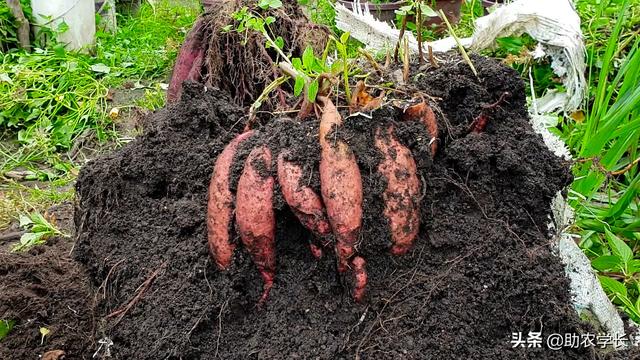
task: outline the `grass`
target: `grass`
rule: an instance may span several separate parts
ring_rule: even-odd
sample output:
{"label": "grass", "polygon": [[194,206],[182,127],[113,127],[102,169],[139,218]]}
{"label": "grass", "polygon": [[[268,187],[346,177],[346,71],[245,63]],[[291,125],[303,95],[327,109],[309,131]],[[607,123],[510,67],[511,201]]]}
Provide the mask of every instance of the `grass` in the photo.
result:
{"label": "grass", "polygon": [[620,306],[635,322],[640,322],[640,199],[640,173],[638,164],[640,156],[640,54],[638,34],[640,3],[629,1],[603,1],[598,4],[584,0],[576,3],[583,20],[583,31],[587,40],[589,95],[585,103],[584,112],[579,121],[569,117],[561,124],[562,136],[578,158],[574,169],[575,180],[571,187],[569,199],[577,214],[577,222],[574,231],[581,236],[580,246],[590,258],[604,288],[614,303]]}
{"label": "grass", "polygon": [[[118,18],[118,30],[116,34],[97,32],[96,44],[91,54],[65,51],[59,44],[44,45],[30,53],[15,49],[0,53],[0,178],[4,179],[0,184],[0,231],[24,213],[44,213],[49,206],[73,198],[73,183],[84,156],[80,156],[84,146],[116,146],[120,145],[117,121],[107,116],[113,106],[109,101],[109,89],[119,89],[130,83],[146,85],[144,98],[130,100],[132,104],[117,104],[125,108],[137,106],[152,110],[164,106],[165,100],[163,87],[184,37],[200,11],[199,1],[179,4],[166,0],[160,2],[153,7],[145,3],[137,14]],[[40,186],[25,185],[39,180]]]}

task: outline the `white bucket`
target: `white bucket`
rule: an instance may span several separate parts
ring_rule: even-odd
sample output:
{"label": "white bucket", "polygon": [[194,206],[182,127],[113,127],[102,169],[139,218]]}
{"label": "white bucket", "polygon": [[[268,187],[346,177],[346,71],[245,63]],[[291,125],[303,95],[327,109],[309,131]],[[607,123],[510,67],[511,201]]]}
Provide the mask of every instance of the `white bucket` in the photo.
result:
{"label": "white bucket", "polygon": [[95,15],[94,0],[31,0],[32,10],[36,25],[53,29],[55,31],[59,28],[62,23],[66,23],[69,29],[62,33],[58,34],[58,41],[65,44],[67,49],[72,50],[77,50],[86,48],[94,43],[95,35]]}

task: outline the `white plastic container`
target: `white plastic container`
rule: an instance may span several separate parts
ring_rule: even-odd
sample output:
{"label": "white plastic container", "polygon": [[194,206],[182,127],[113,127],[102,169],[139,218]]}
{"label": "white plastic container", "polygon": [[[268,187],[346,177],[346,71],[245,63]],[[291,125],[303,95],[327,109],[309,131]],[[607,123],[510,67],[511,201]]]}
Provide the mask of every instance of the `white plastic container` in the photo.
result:
{"label": "white plastic container", "polygon": [[86,49],[94,43],[95,37],[95,9],[94,0],[31,0],[32,10],[36,25],[50,28],[54,30],[58,29],[62,23],[66,23],[69,29],[58,35],[58,41],[65,44],[67,49],[72,50]]}

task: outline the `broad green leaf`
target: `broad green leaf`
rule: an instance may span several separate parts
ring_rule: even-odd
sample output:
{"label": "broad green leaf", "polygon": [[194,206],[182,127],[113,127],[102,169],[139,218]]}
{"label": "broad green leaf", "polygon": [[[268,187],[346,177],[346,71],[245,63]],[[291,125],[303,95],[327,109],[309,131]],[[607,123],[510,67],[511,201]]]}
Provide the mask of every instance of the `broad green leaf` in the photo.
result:
{"label": "broad green leaf", "polygon": [[437,17],[439,16],[437,12],[436,12],[429,6],[422,4],[420,6],[421,14],[422,12],[423,16],[430,17]]}
{"label": "broad green leaf", "polygon": [[2,341],[11,331],[15,324],[15,320],[0,320],[0,341]]}
{"label": "broad green leaf", "polygon": [[625,286],[621,283],[613,279],[606,276],[598,276],[599,279],[605,291],[606,292],[611,295],[617,297],[622,300],[627,298],[627,290]]}
{"label": "broad green leaf", "polygon": [[327,71],[329,69],[325,69],[324,64],[325,63],[321,63],[319,59],[315,58],[314,59],[313,64],[311,68],[312,71],[318,73],[322,73]]}
{"label": "broad green leaf", "polygon": [[605,236],[607,239],[608,243],[612,250],[613,254],[619,257],[623,264],[625,269],[627,265],[633,258],[633,253],[631,249],[625,242],[620,239],[614,234],[609,231],[610,230],[605,229]]}
{"label": "broad green leaf", "polygon": [[397,10],[395,10],[395,13],[402,16],[405,16],[413,13],[413,6],[411,5],[404,5],[406,6],[402,6]]}
{"label": "broad green leaf", "polygon": [[297,76],[295,80],[294,91],[294,96],[296,96],[296,97],[300,95],[304,87],[304,82],[305,84],[304,78],[301,76]]}
{"label": "broad green leaf", "polygon": [[24,228],[29,225],[33,224],[33,221],[28,216],[24,215],[20,215],[19,218],[19,226],[22,228]]}
{"label": "broad green leaf", "polygon": [[258,2],[258,6],[264,10],[271,9],[276,9],[282,7],[282,3],[281,0],[261,0]]}
{"label": "broad green leaf", "polygon": [[33,246],[41,244],[44,242],[44,238],[50,233],[44,232],[27,232],[21,236],[19,243],[15,245],[12,249],[12,251],[23,251],[28,249]]}
{"label": "broad green leaf", "polygon": [[98,63],[90,66],[90,69],[95,72],[97,73],[108,74],[110,73],[110,67],[102,63]]}
{"label": "broad green leaf", "polygon": [[636,259],[633,259],[628,265],[628,275],[631,276],[636,273],[640,272],[640,260]]}
{"label": "broad green leaf", "polygon": [[604,255],[592,260],[591,265],[596,269],[600,271],[616,270],[620,270],[623,266],[622,261],[618,256],[612,255]]}
{"label": "broad green leaf", "polygon": [[10,84],[13,84],[13,82],[12,80],[7,73],[0,73],[0,82],[6,82]]}
{"label": "broad green leaf", "polygon": [[278,48],[283,49],[284,47],[284,39],[280,36],[278,36],[274,41]]}
{"label": "broad green leaf", "polygon": [[294,69],[302,71],[303,70],[302,63],[301,59],[296,57],[297,58],[292,58],[291,61],[294,68]]}
{"label": "broad green leaf", "polygon": [[302,57],[302,61],[304,68],[308,70],[312,69],[314,58],[313,48],[311,46],[307,46],[304,51]]}
{"label": "broad green leaf", "polygon": [[319,88],[319,84],[317,78],[313,80],[309,86],[308,93],[308,98],[310,102],[315,102],[316,98]]}

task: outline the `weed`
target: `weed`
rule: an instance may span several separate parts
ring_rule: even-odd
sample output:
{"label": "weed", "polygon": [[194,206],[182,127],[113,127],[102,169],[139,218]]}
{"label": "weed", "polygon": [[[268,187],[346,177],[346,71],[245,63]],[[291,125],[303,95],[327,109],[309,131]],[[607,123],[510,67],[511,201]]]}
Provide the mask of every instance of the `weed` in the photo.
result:
{"label": "weed", "polygon": [[37,212],[26,215],[21,215],[19,219],[20,223],[20,227],[26,231],[21,237],[19,242],[12,249],[12,251],[24,251],[34,246],[43,244],[48,239],[54,236],[58,236],[69,237],[58,230],[53,222],[48,220],[44,216]]}
{"label": "weed", "polygon": [[4,319],[6,320],[0,320],[0,341],[1,341],[10,333],[13,328],[15,324],[15,320],[8,320]]}

